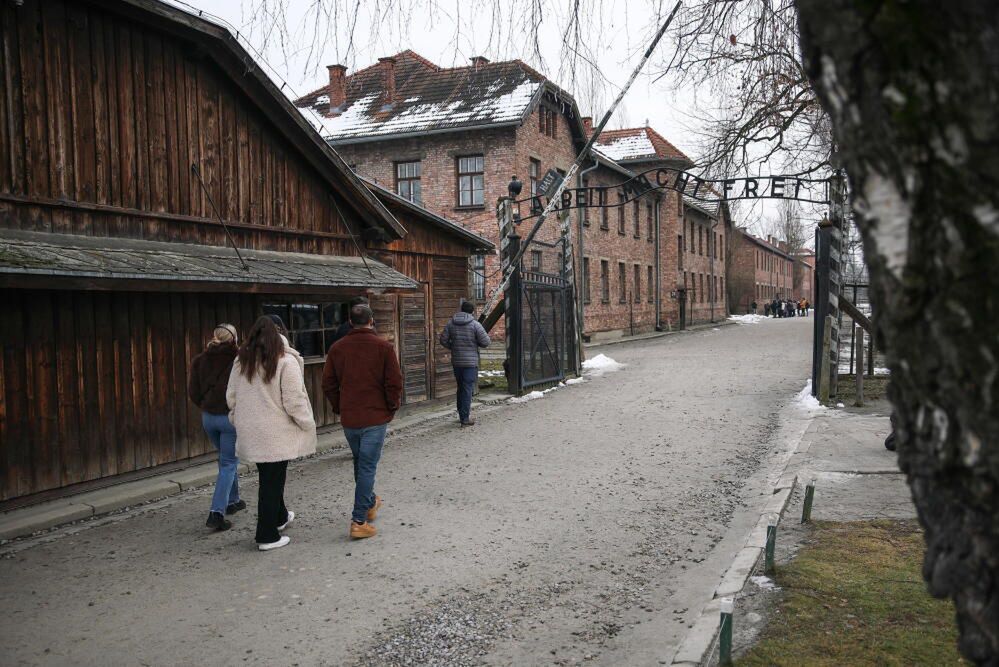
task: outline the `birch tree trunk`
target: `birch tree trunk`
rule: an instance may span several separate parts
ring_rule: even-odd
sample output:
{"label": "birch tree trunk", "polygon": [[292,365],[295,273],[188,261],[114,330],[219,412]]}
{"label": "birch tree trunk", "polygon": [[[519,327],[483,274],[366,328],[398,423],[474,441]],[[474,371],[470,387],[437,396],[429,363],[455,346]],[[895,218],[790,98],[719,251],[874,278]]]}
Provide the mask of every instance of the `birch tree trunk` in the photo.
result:
{"label": "birch tree trunk", "polygon": [[899,461],[908,481],[927,538],[923,574],[933,595],[955,600],[962,653],[977,664],[999,665],[999,404],[999,128],[999,3],[995,0],[797,0],[806,71],[832,119],[840,156],[849,178],[870,275],[878,345],[885,349],[892,375],[889,396],[896,411]]}

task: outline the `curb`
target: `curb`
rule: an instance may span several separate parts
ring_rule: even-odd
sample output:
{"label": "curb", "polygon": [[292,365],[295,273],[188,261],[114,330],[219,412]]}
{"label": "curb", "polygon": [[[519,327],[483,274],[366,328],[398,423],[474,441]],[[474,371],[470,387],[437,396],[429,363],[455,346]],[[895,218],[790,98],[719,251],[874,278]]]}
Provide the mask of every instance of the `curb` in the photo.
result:
{"label": "curb", "polygon": [[764,507],[757,522],[748,535],[745,543],[721,578],[710,600],[705,604],[695,622],[680,642],[670,664],[676,667],[691,667],[706,664],[710,659],[719,630],[720,598],[733,597],[742,590],[760,562],[765,550],[767,528],[770,518],[776,514],[779,523],[786,509],[797,481],[797,475],[794,471],[811,445],[811,439],[805,436],[815,432],[816,423],[813,415],[799,437],[793,452],[784,463],[777,481],[772,490],[772,495]]}
{"label": "curb", "polygon": [[[0,515],[0,542],[5,542],[76,522],[93,518],[129,507],[178,495],[186,491],[214,484],[217,476],[217,463],[213,461],[133,481],[122,483],[11,511]],[[388,429],[388,436],[451,415],[455,409],[449,408],[403,416]],[[347,448],[338,437],[343,432],[338,425],[320,434],[315,456]],[[472,408],[502,404],[508,396],[500,394],[482,394],[477,402],[473,402]],[[249,464],[239,463],[238,474],[242,477],[255,471]]]}
{"label": "curb", "polygon": [[695,332],[726,326],[730,326],[738,323],[736,322],[726,319],[718,322],[698,324],[681,330],[663,331],[624,337],[616,339],[587,343],[584,344],[584,349],[587,349],[633,342],[652,340],[668,336]]}

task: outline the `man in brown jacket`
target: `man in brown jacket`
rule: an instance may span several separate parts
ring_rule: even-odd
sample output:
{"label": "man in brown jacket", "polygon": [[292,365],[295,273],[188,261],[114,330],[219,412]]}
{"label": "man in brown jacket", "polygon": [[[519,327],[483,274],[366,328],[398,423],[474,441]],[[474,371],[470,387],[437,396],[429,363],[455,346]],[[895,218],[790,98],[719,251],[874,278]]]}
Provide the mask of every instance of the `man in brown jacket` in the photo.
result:
{"label": "man in brown jacket", "polygon": [[374,329],[373,312],[366,304],[352,306],[350,313],[351,331],[331,347],[326,359],[323,376],[323,390],[335,413],[340,415],[345,436],[352,452],[354,468],[355,494],[349,536],[355,540],[375,536],[376,530],[372,523],[381,505],[381,498],[374,493],[375,476],[388,424],[399,407],[402,393],[402,377],[399,362],[392,345],[378,336]]}

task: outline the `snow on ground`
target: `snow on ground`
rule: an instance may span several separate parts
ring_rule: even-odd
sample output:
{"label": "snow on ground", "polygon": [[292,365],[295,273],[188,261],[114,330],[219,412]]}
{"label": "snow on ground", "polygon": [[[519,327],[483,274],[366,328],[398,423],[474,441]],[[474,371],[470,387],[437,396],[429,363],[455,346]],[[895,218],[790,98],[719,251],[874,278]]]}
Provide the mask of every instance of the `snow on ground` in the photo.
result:
{"label": "snow on ground", "polygon": [[733,315],[728,318],[731,320],[743,324],[755,324],[768,319],[767,317],[755,314],[746,314],[744,315]]}
{"label": "snow on ground", "polygon": [[809,379],[806,383],[805,387],[797,394],[794,400],[794,404],[806,410],[820,410],[824,408],[818,400],[818,399],[811,395],[811,380]]}
{"label": "snow on ground", "polygon": [[780,589],[773,580],[765,576],[751,576],[750,581],[763,590],[780,590]]}
{"label": "snow on ground", "polygon": [[572,385],[584,383],[588,380],[582,377],[578,377],[576,378],[571,378],[565,381],[565,385]]}
{"label": "snow on ground", "polygon": [[890,369],[882,367],[875,367],[874,371],[874,375],[878,376],[881,375],[890,375]]}
{"label": "snow on ground", "polygon": [[524,403],[533,400],[544,398],[545,394],[540,391],[533,391],[529,393],[522,396],[516,397],[511,397],[507,402],[514,403]]}
{"label": "snow on ground", "polygon": [[504,371],[500,370],[480,370],[478,374],[480,378],[481,377],[500,377],[505,375]]}
{"label": "snow on ground", "polygon": [[590,375],[595,376],[601,376],[607,373],[621,370],[625,365],[614,360],[601,353],[590,359],[584,360],[582,365],[584,370]]}

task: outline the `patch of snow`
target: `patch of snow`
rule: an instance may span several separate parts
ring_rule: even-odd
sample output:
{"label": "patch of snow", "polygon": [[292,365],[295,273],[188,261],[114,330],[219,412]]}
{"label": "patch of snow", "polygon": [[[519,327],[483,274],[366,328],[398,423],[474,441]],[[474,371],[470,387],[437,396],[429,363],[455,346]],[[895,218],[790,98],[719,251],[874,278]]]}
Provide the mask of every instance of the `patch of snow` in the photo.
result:
{"label": "patch of snow", "polygon": [[978,220],[987,228],[991,230],[994,234],[999,234],[999,211],[989,204],[976,205],[973,209],[973,213]]}
{"label": "patch of snow", "polygon": [[519,397],[511,397],[507,402],[514,403],[524,403],[533,400],[544,398],[545,394],[540,391],[534,391]]}
{"label": "patch of snow", "polygon": [[877,221],[872,230],[876,250],[885,260],[887,267],[897,279],[901,279],[902,272],[907,262],[908,240],[908,228],[911,217],[911,206],[903,197],[897,186],[888,178],[872,171],[865,182],[863,196],[870,216]]}
{"label": "patch of snow", "polygon": [[750,581],[762,590],[781,590],[771,578],[764,576],[751,576]]}
{"label": "patch of snow", "polygon": [[587,382],[586,378],[580,377],[575,378],[571,378],[565,381],[565,385],[572,385],[579,384]]}
{"label": "patch of snow", "polygon": [[874,371],[874,375],[890,375],[890,369],[881,367],[875,367]]}
{"label": "patch of snow", "polygon": [[330,99],[329,95],[324,95],[317,96],[316,101],[316,105],[327,105],[330,103]]}
{"label": "patch of snow", "polygon": [[607,373],[621,370],[625,365],[614,360],[601,353],[590,359],[584,360],[582,366],[585,371],[594,376],[600,376]]}
{"label": "patch of snow", "polygon": [[636,134],[616,137],[605,143],[600,141],[599,148],[600,153],[614,160],[623,160],[652,155],[656,155],[656,150],[644,129]]}
{"label": "patch of snow", "polygon": [[504,371],[500,370],[480,370],[478,374],[480,378],[481,377],[499,377],[505,375]]}
{"label": "patch of snow", "polygon": [[419,101],[420,97],[411,97],[404,100],[402,101],[405,103],[411,103]]}
{"label": "patch of snow", "polygon": [[841,403],[837,403],[836,406],[838,408],[845,408],[845,404]]}
{"label": "patch of snow", "polygon": [[825,409],[817,399],[817,398],[811,395],[811,380],[809,379],[806,383],[805,387],[797,394],[794,400],[794,404],[806,410],[820,410]]}
{"label": "patch of snow", "polygon": [[768,320],[769,318],[756,314],[746,314],[744,315],[732,315],[728,319],[742,324],[754,324]]}

